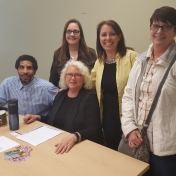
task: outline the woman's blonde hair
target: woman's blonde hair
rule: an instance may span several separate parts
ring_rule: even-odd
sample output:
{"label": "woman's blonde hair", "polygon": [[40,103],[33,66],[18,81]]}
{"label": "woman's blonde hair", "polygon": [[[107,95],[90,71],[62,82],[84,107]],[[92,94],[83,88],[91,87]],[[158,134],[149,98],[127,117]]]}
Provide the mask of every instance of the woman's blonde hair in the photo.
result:
{"label": "woman's blonde hair", "polygon": [[69,67],[73,66],[74,67],[79,70],[82,76],[83,76],[84,82],[83,86],[84,88],[89,90],[93,88],[92,83],[90,79],[90,73],[88,68],[80,61],[77,61],[71,60],[67,62],[61,72],[59,85],[61,89],[67,89],[68,87],[67,83],[66,85],[65,76],[67,71]]}

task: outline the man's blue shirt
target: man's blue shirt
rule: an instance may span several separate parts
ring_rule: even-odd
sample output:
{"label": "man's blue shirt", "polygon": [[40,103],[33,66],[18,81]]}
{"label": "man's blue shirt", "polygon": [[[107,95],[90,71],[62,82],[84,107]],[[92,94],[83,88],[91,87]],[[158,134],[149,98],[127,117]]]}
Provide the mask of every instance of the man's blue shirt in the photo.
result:
{"label": "man's blue shirt", "polygon": [[24,86],[21,82],[19,77],[17,76],[11,76],[13,77],[6,78],[0,85],[0,106],[2,106],[6,105],[8,100],[13,98],[18,99],[18,113],[22,115],[31,114],[43,116],[47,116],[50,115],[51,108],[56,94],[58,92],[58,88],[48,81],[35,77],[34,78],[30,83]]}

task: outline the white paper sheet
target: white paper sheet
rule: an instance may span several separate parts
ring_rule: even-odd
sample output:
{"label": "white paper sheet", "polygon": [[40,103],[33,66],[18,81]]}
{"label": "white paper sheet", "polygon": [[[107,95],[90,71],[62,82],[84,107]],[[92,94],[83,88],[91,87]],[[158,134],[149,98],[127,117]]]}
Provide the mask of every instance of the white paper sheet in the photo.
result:
{"label": "white paper sheet", "polygon": [[62,132],[61,130],[56,129],[46,126],[39,126],[39,127],[33,130],[28,133],[21,135],[17,136],[16,138],[17,138],[33,145],[36,146],[56,136],[59,134],[63,133]]}
{"label": "white paper sheet", "polygon": [[21,144],[19,144],[16,142],[4,136],[1,136],[0,139],[0,152],[2,152],[9,149],[20,145]]}

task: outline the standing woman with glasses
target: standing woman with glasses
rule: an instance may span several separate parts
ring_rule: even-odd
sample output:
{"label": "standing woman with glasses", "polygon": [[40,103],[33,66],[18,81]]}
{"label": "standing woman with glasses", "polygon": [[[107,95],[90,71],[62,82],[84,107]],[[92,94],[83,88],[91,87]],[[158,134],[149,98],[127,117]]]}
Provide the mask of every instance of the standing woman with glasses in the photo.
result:
{"label": "standing woman with glasses", "polygon": [[[160,83],[169,65],[176,54],[176,44],[174,40],[176,33],[176,9],[166,6],[164,6],[155,10],[150,19],[150,37],[152,42],[147,51],[138,56],[129,77],[122,101],[122,129],[124,134],[128,140],[130,148],[135,148],[139,147],[143,140],[138,130],[144,125],[155,96]],[[175,61],[170,70],[162,89],[148,128],[147,133],[150,145],[150,165],[151,173],[146,173],[150,176],[176,176],[176,64]]]}
{"label": "standing woman with glasses", "polygon": [[90,48],[87,46],[85,41],[82,27],[79,21],[75,19],[71,19],[66,23],[64,28],[61,47],[54,52],[53,62],[50,71],[50,76],[49,81],[53,83],[57,87],[60,79],[60,74],[63,67],[67,61],[71,59],[81,61],[88,67],[91,72],[91,68],[92,69],[97,58],[96,54],[94,49]]}
{"label": "standing woman with glasses", "polygon": [[98,58],[92,71],[91,72],[91,78],[96,87],[97,94],[101,110],[102,124],[105,140],[106,146],[112,149],[117,150],[122,134],[120,118],[121,116],[121,103],[122,97],[128,78],[128,76],[137,55],[135,51],[128,49],[125,45],[125,40],[122,31],[120,27],[115,21],[111,20],[106,20],[108,21],[103,21],[98,24],[97,29],[97,39],[96,46],[97,50]]}

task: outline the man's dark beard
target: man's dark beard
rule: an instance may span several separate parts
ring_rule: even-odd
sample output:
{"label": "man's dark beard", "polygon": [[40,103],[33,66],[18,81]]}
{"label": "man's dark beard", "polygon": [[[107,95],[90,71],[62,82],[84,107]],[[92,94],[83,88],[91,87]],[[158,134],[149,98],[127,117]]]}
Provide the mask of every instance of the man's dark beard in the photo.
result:
{"label": "man's dark beard", "polygon": [[23,85],[27,85],[28,84],[33,80],[34,76],[28,81],[25,81],[20,78],[20,80]]}

